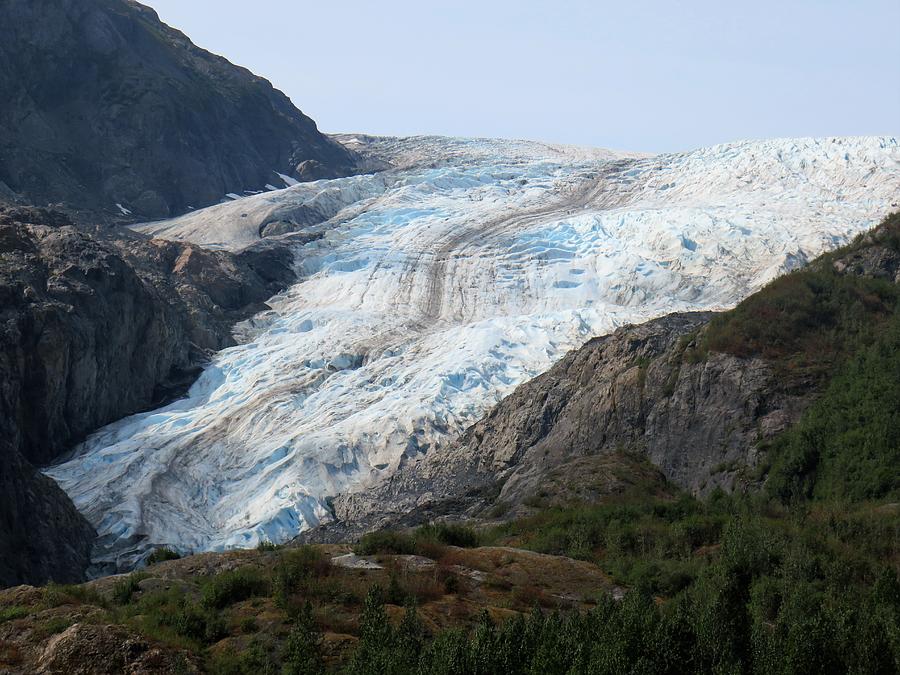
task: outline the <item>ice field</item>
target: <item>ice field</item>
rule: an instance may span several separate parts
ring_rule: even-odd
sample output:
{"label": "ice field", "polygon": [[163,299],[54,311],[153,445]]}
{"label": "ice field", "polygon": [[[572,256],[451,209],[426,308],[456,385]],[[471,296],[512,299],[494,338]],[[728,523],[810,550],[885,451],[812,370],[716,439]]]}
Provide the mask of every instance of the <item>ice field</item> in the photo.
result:
{"label": "ice field", "polygon": [[372,174],[297,185],[239,199],[140,229],[158,236],[237,250],[264,235],[298,228],[319,238],[304,243],[294,235],[278,235],[296,250],[300,281],[268,303],[273,309],[236,328],[243,343],[219,353],[185,397],[163,408],[115,422],[89,437],[68,461],[47,470],[101,534],[94,557],[101,566],[127,569],[158,544],[189,551],[255,546],[259,540],[283,541],[331,517],[327,498],[389,476],[404,456],[436,451],[508,393],[593,336],[674,311],[727,308],[768,281],[875,224],[900,201],[900,147],[894,138],[798,139],[736,143],[653,157],[524,142],[434,138],[341,137],[349,146],[394,167]]}

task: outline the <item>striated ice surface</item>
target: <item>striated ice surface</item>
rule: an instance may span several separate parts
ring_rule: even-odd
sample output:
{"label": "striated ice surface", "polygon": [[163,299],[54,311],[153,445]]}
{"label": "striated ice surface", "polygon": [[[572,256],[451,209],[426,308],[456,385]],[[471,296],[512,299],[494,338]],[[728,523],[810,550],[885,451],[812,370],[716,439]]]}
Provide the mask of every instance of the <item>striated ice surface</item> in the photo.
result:
{"label": "striated ice surface", "polygon": [[729,307],[774,277],[873,225],[900,200],[900,147],[894,138],[803,139],[732,143],[685,153],[648,157],[522,142],[431,138],[389,139],[360,136],[341,138],[349,146],[395,167],[377,174],[303,184],[234,201],[143,228],[160,236],[233,249],[255,242],[266,223],[281,219],[318,229],[322,238],[295,247],[303,280],[270,301],[271,310],[238,327],[244,344],[220,352],[182,401],[111,424],[89,437],[66,462],[47,470],[100,532],[95,561],[108,567],[130,567],[153,546],[166,544],[184,552],[251,546],[261,540],[282,541],[330,517],[327,498],[389,475],[405,455],[436,451],[520,383],[540,373],[591,336],[674,311]]}

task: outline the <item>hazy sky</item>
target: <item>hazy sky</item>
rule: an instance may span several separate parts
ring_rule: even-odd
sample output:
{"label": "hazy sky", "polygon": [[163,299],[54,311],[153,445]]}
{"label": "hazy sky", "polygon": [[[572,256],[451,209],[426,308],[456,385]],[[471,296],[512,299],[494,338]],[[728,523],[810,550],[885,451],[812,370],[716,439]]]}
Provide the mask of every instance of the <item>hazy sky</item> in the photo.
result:
{"label": "hazy sky", "polygon": [[142,0],[156,9],[163,20],[187,33],[194,42],[268,78],[325,131],[513,137],[646,151],[685,149],[730,140],[779,136],[900,134],[900,0],[752,0],[748,2],[649,0],[590,1],[460,0],[433,3],[426,0],[294,0]]}

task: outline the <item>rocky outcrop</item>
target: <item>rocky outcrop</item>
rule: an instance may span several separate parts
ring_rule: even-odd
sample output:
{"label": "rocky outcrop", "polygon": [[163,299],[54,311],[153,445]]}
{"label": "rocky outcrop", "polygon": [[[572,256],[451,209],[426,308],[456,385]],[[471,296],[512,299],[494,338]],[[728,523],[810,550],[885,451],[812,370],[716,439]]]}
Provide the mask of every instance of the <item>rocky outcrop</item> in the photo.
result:
{"label": "rocky outcrop", "polygon": [[42,464],[55,458],[63,448],[97,426],[154,402],[156,386],[192,363],[184,325],[162,295],[143,281],[115,250],[68,226],[58,227],[12,221],[2,225],[3,259],[2,275],[4,408],[9,429],[4,430],[29,461]]}
{"label": "rocky outcrop", "polygon": [[48,640],[37,661],[39,672],[100,675],[117,675],[123,673],[200,673],[199,669],[186,653],[159,647],[119,626],[87,623],[76,623]]}
{"label": "rocky outcrop", "polygon": [[551,370],[524,384],[450,446],[405,464],[389,482],[360,493],[337,498],[334,504],[338,520],[371,521],[373,514],[395,514],[424,508],[453,514],[462,505],[464,515],[483,515],[485,509],[498,503],[513,509],[533,499],[547,497],[552,483],[561,489],[583,480],[584,458],[626,452],[648,457],[671,482],[700,494],[718,486],[732,488],[741,468],[755,464],[757,446],[798,418],[809,397],[783,390],[769,365],[761,359],[743,359],[725,354],[711,354],[707,359],[692,361],[689,356],[691,343],[701,338],[711,313],[673,314],[638,326],[625,326],[611,335],[593,339],[561,360]]}
{"label": "rocky outcrop", "polygon": [[465,434],[456,451],[477,459],[476,472],[491,470],[505,478],[498,500],[519,503],[540,490],[546,471],[580,457],[625,450],[647,456],[671,482],[702,494],[717,486],[731,487],[737,468],[756,464],[756,446],[797,419],[807,399],[782,390],[769,364],[758,358],[743,359],[727,354],[713,354],[697,362],[685,357],[692,342],[700,340],[709,314],[672,315],[638,326],[626,327],[607,337],[593,340],[515,394]]}
{"label": "rocky outcrop", "polygon": [[531,502],[559,503],[583,497],[594,482],[588,475],[599,470],[591,458],[631,455],[649,459],[670,482],[698,495],[720,487],[726,490],[751,488],[763,480],[755,470],[773,439],[797,421],[828,381],[855,334],[878,329],[878,321],[892,312],[890,284],[900,283],[900,218],[896,213],[849,245],[815,260],[805,270],[780,278],[727,313],[674,314],[594,339],[569,354],[547,372],[517,388],[455,442],[415,458],[407,458],[392,478],[354,494],[338,496],[332,503],[337,524],[304,538],[327,540],[379,526],[405,525],[440,516],[483,516],[499,508],[514,515]]}
{"label": "rocky outcrop", "polygon": [[247,250],[240,255],[206,251],[193,246],[131,236],[101,241],[75,228],[62,214],[38,208],[0,208],[0,482],[0,583],[78,579],[87,565],[92,530],[52,481],[36,473],[35,467],[50,462],[89,432],[113,420],[156,405],[179,393],[193,380],[209,352],[234,344],[230,325],[266,307],[265,300],[293,279],[291,251],[272,247]]}
{"label": "rocky outcrop", "polygon": [[266,308],[265,301],[295,280],[294,258],[289,246],[264,242],[235,254],[222,251],[211,251],[191,244],[120,234],[116,238],[105,240],[136,272],[148,285],[165,297],[184,321],[189,344],[207,354],[236,344],[230,330],[234,323]]}
{"label": "rocky outcrop", "polygon": [[138,220],[170,216],[218,202],[228,193],[263,190],[267,184],[283,185],[276,172],[307,181],[352,173],[355,159],[351,152],[319,132],[314,122],[264,79],[194,45],[185,35],[160,22],[153,9],[129,0],[7,0],[0,4],[0,86],[4,100],[0,110],[0,196],[17,193],[35,204],[63,203],[67,208],[90,213],[92,221],[103,215]]}

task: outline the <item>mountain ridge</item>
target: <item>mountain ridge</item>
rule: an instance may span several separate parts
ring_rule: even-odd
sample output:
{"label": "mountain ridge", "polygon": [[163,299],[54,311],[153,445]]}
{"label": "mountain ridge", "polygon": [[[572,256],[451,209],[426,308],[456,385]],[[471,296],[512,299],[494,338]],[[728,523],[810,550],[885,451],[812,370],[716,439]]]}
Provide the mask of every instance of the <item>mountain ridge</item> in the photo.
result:
{"label": "mountain ridge", "polygon": [[355,170],[354,155],[318,131],[316,125],[265,79],[195,46],[184,34],[161,23],[154,10],[132,0],[8,0],[0,9],[0,85],[8,99],[0,109],[0,192],[37,204],[62,203],[84,222],[148,219],[171,216],[221,201],[227,193],[265,190],[267,184],[282,185],[278,172],[300,180],[345,175]]}

